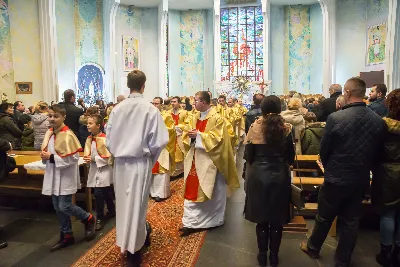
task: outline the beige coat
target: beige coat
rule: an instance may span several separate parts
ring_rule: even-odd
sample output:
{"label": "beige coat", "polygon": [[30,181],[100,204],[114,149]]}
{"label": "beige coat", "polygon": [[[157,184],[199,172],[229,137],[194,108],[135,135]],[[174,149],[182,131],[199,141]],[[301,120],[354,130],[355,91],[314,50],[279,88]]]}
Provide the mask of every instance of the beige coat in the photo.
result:
{"label": "beige coat", "polygon": [[301,155],[302,154],[301,145],[301,134],[302,132],[305,128],[305,121],[302,115],[299,111],[300,110],[286,110],[281,112],[281,115],[287,123],[289,123],[294,127],[296,150],[297,155]]}

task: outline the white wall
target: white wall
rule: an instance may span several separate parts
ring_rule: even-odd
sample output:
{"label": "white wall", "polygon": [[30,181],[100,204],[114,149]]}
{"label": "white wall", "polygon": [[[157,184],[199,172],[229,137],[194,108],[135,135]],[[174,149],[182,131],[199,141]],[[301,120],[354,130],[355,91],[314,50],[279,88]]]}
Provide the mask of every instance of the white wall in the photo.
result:
{"label": "white wall", "polygon": [[371,11],[374,4],[373,0],[337,0],[336,21],[337,36],[336,37],[336,82],[343,85],[350,78],[354,76],[358,76],[360,72],[376,70],[385,70],[387,64],[383,64],[372,66],[366,66],[367,29],[370,26],[382,23],[388,21],[388,10],[387,8],[388,0],[383,0],[379,2],[383,4],[381,10],[375,14]]}
{"label": "white wall", "polygon": [[311,5],[310,10],[311,39],[311,45],[312,61],[311,65],[310,86],[310,94],[318,94],[322,93],[323,75],[323,19],[322,10],[320,4]]}
{"label": "white wall", "polygon": [[284,90],[284,83],[283,79],[284,73],[284,63],[285,27],[285,23],[284,6],[271,5],[271,11],[270,41],[271,39],[270,52],[271,63],[270,67],[272,84],[269,93],[273,95],[279,95],[283,94]]}
{"label": "white wall", "polygon": [[75,41],[74,6],[74,0],[56,0],[56,18],[57,40],[58,69],[59,94],[60,100],[64,91],[67,89],[75,89],[76,85],[75,76]]}
{"label": "white wall", "polygon": [[[41,55],[40,42],[39,19],[38,2],[30,0],[11,0],[9,3],[9,12],[12,53],[14,72],[14,82],[33,82],[33,94],[20,94],[16,95],[16,100],[22,101],[27,106],[36,105],[38,101],[43,100],[43,89]],[[13,100],[10,96],[9,100]]]}
{"label": "white wall", "polygon": [[158,64],[158,58],[159,54],[158,47],[158,12],[157,8],[133,8],[133,16],[128,16],[126,12],[129,8],[126,6],[120,5],[117,13],[116,22],[116,48],[117,82],[116,95],[122,94],[129,95],[129,90],[126,85],[127,77],[128,72],[124,72],[123,68],[122,47],[122,36],[124,35],[139,38],[139,67],[146,75],[147,79],[144,97],[150,101],[159,94],[158,81],[159,77]]}

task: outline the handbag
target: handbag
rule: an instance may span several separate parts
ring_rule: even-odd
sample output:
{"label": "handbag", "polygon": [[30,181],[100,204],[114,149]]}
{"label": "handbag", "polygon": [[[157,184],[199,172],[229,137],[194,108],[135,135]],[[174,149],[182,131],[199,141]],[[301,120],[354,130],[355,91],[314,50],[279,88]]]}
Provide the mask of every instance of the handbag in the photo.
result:
{"label": "handbag", "polygon": [[297,159],[296,145],[294,141],[293,134],[294,133],[291,133],[292,137],[295,154],[295,160],[296,160],[298,176],[300,181],[300,187],[299,187],[292,183],[291,186],[291,202],[297,209],[301,209],[299,210],[305,209],[305,192],[304,192],[302,183],[301,176],[299,171],[298,158]]}

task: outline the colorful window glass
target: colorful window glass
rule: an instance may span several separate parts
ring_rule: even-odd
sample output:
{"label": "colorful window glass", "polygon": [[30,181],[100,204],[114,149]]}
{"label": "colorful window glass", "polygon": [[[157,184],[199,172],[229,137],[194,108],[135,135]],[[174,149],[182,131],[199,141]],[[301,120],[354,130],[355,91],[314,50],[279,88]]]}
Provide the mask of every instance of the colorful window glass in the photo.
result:
{"label": "colorful window glass", "polygon": [[263,19],[261,7],[236,7],[232,8],[225,8],[221,9],[221,61],[222,81],[228,80],[232,80],[237,76],[246,76],[253,81],[261,81],[263,76]]}

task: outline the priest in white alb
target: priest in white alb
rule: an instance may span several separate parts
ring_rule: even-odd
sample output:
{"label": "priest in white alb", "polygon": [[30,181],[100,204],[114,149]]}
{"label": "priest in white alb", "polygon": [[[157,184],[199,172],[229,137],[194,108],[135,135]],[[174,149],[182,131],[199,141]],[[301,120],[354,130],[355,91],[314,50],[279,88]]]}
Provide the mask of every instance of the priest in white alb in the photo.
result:
{"label": "priest in white alb", "polygon": [[107,126],[107,146],[114,158],[114,185],[116,200],[116,242],[123,252],[127,251],[128,267],[140,266],[141,260],[141,250],[144,245],[149,245],[150,228],[146,222],[149,195],[152,178],[151,170],[158,157],[167,144],[169,139],[168,133],[159,110],[142,97],[145,88],[146,76],[141,70],[134,70],[128,74],[127,85],[130,89],[129,97],[114,108],[111,113]]}
{"label": "priest in white alb", "polygon": [[189,122],[182,136],[183,142],[187,151],[184,162],[184,176],[185,180],[184,197],[184,204],[183,227],[179,229],[182,233],[181,236],[186,236],[206,229],[220,226],[224,224],[226,201],[229,194],[239,187],[239,183],[233,150],[231,137],[228,128],[228,123],[210,104],[210,95],[205,91],[201,91],[196,94],[195,99],[195,104],[196,108],[199,112],[194,115]]}

